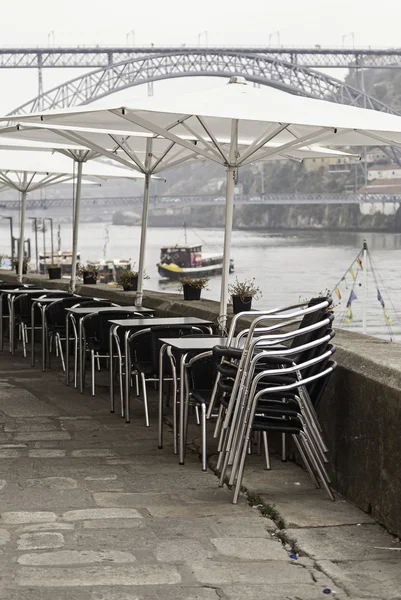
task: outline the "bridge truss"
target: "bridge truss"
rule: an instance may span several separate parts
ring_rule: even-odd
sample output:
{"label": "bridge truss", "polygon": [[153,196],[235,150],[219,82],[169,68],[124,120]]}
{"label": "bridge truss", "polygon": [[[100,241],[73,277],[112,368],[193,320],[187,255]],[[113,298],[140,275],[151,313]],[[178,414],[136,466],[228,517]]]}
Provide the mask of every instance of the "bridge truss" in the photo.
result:
{"label": "bridge truss", "polygon": [[[366,194],[362,193],[344,194],[290,194],[278,193],[259,196],[241,194],[235,195],[235,204],[240,205],[280,205],[343,204],[380,203],[401,204],[401,194]],[[183,195],[179,197],[167,196],[150,196],[149,205],[151,209],[180,209],[206,205],[225,206],[225,198],[201,194],[199,195]],[[112,197],[82,198],[82,206],[90,209],[107,207],[111,208],[128,208],[141,207],[143,203],[143,195],[131,197]],[[72,199],[49,198],[43,199],[27,199],[27,209],[63,207],[69,207],[72,203]],[[20,206],[20,200],[12,200],[0,199],[0,209],[19,210]]]}

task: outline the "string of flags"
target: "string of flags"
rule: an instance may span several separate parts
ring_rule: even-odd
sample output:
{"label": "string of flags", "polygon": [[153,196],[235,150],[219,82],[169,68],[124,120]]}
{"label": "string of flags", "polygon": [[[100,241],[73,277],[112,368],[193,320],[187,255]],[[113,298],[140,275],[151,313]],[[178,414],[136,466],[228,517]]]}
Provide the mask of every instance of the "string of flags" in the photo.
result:
{"label": "string of flags", "polygon": [[[345,273],[333,290],[339,301],[343,300],[344,286],[347,291],[350,285],[351,289],[346,304],[346,308],[344,323],[347,326],[353,319],[353,310],[352,306],[354,302],[358,300],[355,290],[359,273],[364,270],[364,267],[362,259],[362,253],[360,253]],[[392,320],[388,312],[385,302],[378,286],[378,282],[372,265],[374,281],[376,285],[377,299],[383,310],[383,314],[388,325],[392,325]]]}
{"label": "string of flags", "polygon": [[391,324],[392,322],[391,317],[390,317],[386,308],[384,300],[380,292],[379,288],[377,288],[377,298],[381,305],[383,309],[383,312],[386,320],[388,324]]}

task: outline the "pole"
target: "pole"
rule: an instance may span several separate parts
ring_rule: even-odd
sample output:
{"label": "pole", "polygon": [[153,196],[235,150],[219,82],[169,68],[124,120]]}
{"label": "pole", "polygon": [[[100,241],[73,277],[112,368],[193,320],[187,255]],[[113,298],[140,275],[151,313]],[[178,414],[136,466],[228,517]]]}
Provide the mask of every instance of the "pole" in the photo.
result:
{"label": "pole", "polygon": [[53,231],[53,218],[48,218],[48,219],[50,222],[51,240],[51,263],[54,264],[54,250]]}
{"label": "pole", "polygon": [[81,190],[83,163],[80,161],[77,166],[76,194],[75,199],[75,206],[73,226],[72,248],[71,277],[69,288],[70,292],[75,292],[76,284],[76,267],[78,248],[78,233],[80,218],[80,210]]}
{"label": "pole", "polygon": [[44,269],[44,274],[46,274],[46,244],[45,225],[45,218],[42,218],[42,229],[43,241],[43,245]]}
{"label": "pole", "polygon": [[223,262],[223,267],[221,284],[220,307],[220,327],[222,331],[226,328],[227,315],[228,293],[229,270],[233,220],[234,198],[235,172],[235,167],[229,166],[227,170],[226,197],[225,228]]}
{"label": "pole", "polygon": [[38,245],[37,218],[35,217],[30,217],[30,218],[33,222],[34,226],[35,242],[35,258],[36,270],[35,268],[37,275],[39,272],[39,264],[38,249]]}
{"label": "pole", "polygon": [[18,266],[18,276],[17,278],[19,283],[22,283],[23,272],[24,252],[24,246],[25,224],[26,203],[27,195],[27,175],[28,174],[24,173],[23,184],[23,190],[21,196],[21,208],[20,231],[19,249]]}
{"label": "pole", "polygon": [[144,267],[145,263],[146,241],[148,218],[149,197],[150,175],[150,164],[152,149],[152,139],[148,138],[146,144],[146,150],[145,167],[148,171],[145,175],[143,204],[142,215],[141,234],[139,260],[138,271],[138,284],[135,305],[139,307],[142,306],[143,297]]}
{"label": "pole", "polygon": [[58,224],[57,239],[57,249],[59,253],[61,250],[61,228],[60,224]]}
{"label": "pole", "polygon": [[368,289],[367,291],[368,281],[368,258],[367,254],[368,252],[368,248],[366,240],[364,240],[363,245],[363,276],[364,280],[363,301],[363,333],[367,335],[367,295]]}

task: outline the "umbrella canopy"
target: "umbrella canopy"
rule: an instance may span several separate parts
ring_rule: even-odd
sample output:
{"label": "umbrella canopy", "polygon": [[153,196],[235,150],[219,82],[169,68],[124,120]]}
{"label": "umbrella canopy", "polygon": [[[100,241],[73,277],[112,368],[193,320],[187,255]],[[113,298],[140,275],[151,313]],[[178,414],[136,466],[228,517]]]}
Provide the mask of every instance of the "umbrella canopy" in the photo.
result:
{"label": "umbrella canopy", "polygon": [[[18,254],[18,279],[22,282],[24,244],[26,201],[27,193],[36,190],[58,183],[67,182],[75,177],[74,163],[68,157],[39,151],[10,149],[11,150],[0,150],[0,184],[21,191],[21,207],[20,236]],[[81,186],[83,176],[103,180],[114,178],[121,178],[136,179],[145,178],[142,174],[123,168],[105,164],[98,161],[91,161],[87,163],[78,163],[78,172],[81,176],[77,182],[77,193]],[[76,224],[73,237],[73,264],[76,268],[76,258],[74,259],[74,247],[76,257],[78,240],[79,207],[75,205],[75,218]],[[88,149],[81,152],[87,153]],[[75,284],[75,274],[73,285]]]}

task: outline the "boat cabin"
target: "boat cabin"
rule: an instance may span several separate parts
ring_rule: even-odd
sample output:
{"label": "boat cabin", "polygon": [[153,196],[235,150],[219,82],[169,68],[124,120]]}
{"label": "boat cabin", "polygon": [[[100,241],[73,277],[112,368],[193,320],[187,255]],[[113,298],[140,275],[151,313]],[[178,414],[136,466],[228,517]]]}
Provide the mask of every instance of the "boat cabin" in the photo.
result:
{"label": "boat cabin", "polygon": [[160,263],[168,265],[173,263],[182,268],[191,268],[202,266],[202,245],[197,245],[191,246],[187,244],[177,245],[172,246],[165,246],[161,248]]}

